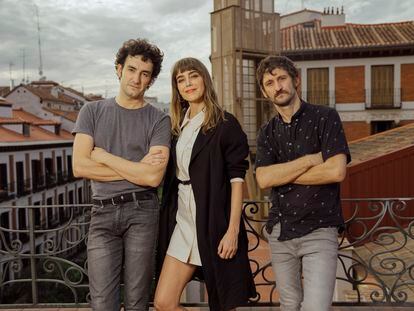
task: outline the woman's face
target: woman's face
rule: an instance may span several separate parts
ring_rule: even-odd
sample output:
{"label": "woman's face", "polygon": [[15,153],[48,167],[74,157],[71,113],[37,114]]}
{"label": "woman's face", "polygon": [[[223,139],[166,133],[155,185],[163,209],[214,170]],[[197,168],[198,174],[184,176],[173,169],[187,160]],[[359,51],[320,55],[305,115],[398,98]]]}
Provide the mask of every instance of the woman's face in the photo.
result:
{"label": "woman's face", "polygon": [[190,103],[199,103],[203,101],[203,96],[205,91],[205,87],[203,78],[197,71],[193,70],[187,70],[189,71],[179,72],[176,76],[176,81],[178,90],[180,94],[183,99]]}

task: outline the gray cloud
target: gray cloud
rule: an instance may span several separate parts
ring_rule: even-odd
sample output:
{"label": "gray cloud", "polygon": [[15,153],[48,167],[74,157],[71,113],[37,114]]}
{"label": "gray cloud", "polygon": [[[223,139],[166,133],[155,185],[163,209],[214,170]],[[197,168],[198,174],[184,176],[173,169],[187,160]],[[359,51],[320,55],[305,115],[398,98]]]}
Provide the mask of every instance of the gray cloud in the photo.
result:
{"label": "gray cloud", "polygon": [[[0,0],[0,85],[9,85],[9,61],[14,63],[13,78],[19,83],[22,77],[22,48],[26,51],[26,72],[32,80],[37,79],[39,62],[37,43],[37,29],[34,4],[39,7],[44,71],[47,78],[81,90],[114,96],[118,89],[118,82],[114,73],[114,57],[122,42],[130,38],[145,37],[159,46],[165,53],[163,69],[156,83],[150,88],[148,95],[157,96],[163,101],[168,101],[170,92],[170,69],[175,61],[182,57],[191,56],[198,57],[210,68],[208,57],[210,53],[210,14],[213,10],[213,0],[194,0],[190,1],[172,0],[20,0]],[[325,7],[344,5],[348,22],[363,23],[374,23],[414,19],[414,8],[409,0],[394,1],[386,0],[309,0],[304,3],[310,9],[321,10]],[[301,0],[277,0],[276,11],[284,14],[301,9]]]}

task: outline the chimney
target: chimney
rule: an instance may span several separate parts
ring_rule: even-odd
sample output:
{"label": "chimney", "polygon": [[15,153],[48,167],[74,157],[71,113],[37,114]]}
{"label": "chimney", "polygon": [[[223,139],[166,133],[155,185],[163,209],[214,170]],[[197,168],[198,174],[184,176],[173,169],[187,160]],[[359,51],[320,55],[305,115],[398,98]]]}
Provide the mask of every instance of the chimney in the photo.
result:
{"label": "chimney", "polygon": [[[339,8],[337,8],[336,13],[335,15],[335,11],[333,7],[332,6],[331,10],[328,8],[328,13],[321,16],[321,27],[325,27],[344,26],[345,24],[345,15],[343,12],[343,8],[340,15],[339,12]],[[330,10],[331,13],[329,13]]]}

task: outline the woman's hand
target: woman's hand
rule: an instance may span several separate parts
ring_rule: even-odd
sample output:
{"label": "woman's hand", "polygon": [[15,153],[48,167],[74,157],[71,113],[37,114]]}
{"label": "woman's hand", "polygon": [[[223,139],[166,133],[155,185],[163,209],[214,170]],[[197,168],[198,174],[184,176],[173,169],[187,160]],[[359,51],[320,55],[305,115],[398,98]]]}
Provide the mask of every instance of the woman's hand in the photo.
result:
{"label": "woman's hand", "polygon": [[234,257],[237,251],[238,247],[238,231],[229,229],[227,231],[220,242],[218,248],[218,254],[220,258],[225,259],[230,259]]}

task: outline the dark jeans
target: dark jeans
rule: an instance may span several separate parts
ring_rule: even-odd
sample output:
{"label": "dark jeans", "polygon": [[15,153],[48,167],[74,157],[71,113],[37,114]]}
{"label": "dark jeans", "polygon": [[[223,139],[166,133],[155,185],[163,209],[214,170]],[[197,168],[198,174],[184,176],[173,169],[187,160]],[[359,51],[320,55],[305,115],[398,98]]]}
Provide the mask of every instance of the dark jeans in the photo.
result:
{"label": "dark jeans", "polygon": [[120,283],[121,271],[124,264],[124,304],[126,310],[148,310],[149,299],[154,271],[155,253],[158,232],[159,210],[159,203],[155,193],[150,193],[147,199],[115,205],[110,204],[102,206],[94,205],[92,209],[92,215],[88,240],[88,270],[91,299],[91,304],[94,311],[118,311],[120,307]]}

